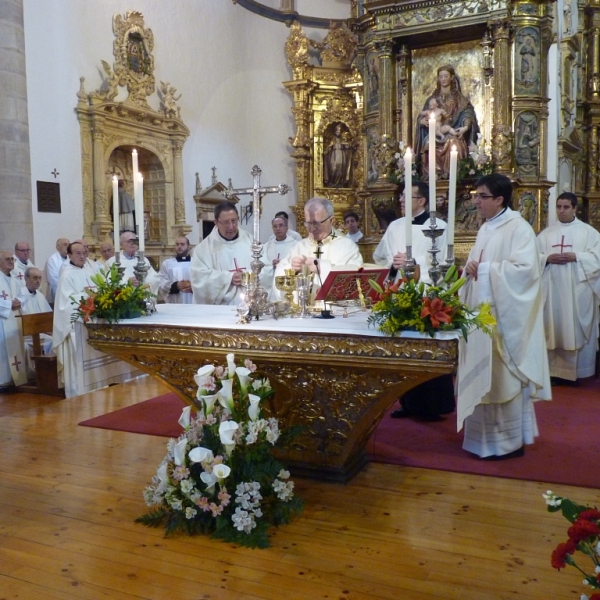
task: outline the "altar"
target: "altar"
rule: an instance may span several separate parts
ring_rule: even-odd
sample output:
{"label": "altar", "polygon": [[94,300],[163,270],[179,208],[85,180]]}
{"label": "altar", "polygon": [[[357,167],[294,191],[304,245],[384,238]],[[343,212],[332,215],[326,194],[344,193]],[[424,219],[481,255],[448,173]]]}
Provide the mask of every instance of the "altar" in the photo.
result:
{"label": "altar", "polygon": [[260,376],[269,378],[275,392],[265,411],[278,418],[282,429],[294,425],[302,425],[301,432],[288,449],[278,452],[278,457],[286,463],[295,475],[346,482],[367,463],[366,443],[387,409],[405,392],[424,381],[455,371],[458,359],[458,333],[442,332],[434,339],[415,332],[405,332],[399,337],[386,337],[367,323],[368,312],[359,311],[330,320],[285,318],[277,320],[269,317],[243,325],[239,324],[235,308],[230,306],[178,305],[164,304],[154,314],[113,324],[88,323],[88,343],[99,351],[116,356],[161,380],[184,400],[191,403],[197,391],[193,376],[202,364],[226,365],[226,354],[235,353],[237,360],[249,358],[257,365]]}

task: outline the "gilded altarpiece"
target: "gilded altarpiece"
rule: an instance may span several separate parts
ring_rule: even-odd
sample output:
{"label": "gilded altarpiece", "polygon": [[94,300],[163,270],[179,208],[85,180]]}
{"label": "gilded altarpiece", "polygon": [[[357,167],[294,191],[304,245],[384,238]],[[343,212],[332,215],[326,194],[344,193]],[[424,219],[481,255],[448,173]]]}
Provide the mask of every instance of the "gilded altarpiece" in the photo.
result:
{"label": "gilded altarpiece", "polygon": [[[355,169],[352,182],[344,193],[343,205],[354,205],[363,217],[363,239],[359,245],[367,261],[389,223],[400,216],[397,193],[404,179],[399,159],[404,147],[412,147],[417,167],[415,176],[428,181],[427,149],[423,143],[423,118],[434,109],[444,127],[436,132],[437,208],[444,219],[447,209],[448,181],[448,155],[451,144],[456,142],[464,162],[457,191],[455,254],[464,259],[480,226],[472,200],[473,184],[482,171],[467,168],[466,160],[485,157],[497,172],[504,173],[516,183],[512,206],[538,231],[546,225],[548,189],[554,184],[547,180],[548,107],[547,88],[548,52],[552,35],[552,4],[541,1],[474,0],[398,2],[374,0],[353,4],[352,32],[357,36],[356,57],[352,63],[336,72],[330,96],[346,97],[349,110],[353,103],[361,135],[353,157],[362,159],[362,169]],[[304,203],[313,193],[335,198],[337,190],[321,185],[326,148],[320,135],[325,93],[322,76],[326,67],[309,66],[310,50],[316,44],[304,36],[305,52],[301,61],[289,40],[286,53],[295,80],[284,84],[294,95],[294,113],[298,129],[292,144],[297,167],[299,217]],[[304,35],[297,24],[290,34],[290,40]]]}
{"label": "gilded altarpiece", "polygon": [[[173,254],[175,237],[191,232],[192,228],[185,220],[182,150],[190,131],[180,118],[177,90],[167,82],[161,82],[157,87],[154,75],[153,32],[145,26],[142,14],[132,10],[123,16],[118,14],[113,16],[113,30],[115,37],[113,45],[114,63],[112,67],[105,61],[101,61],[105,76],[100,88],[89,93],[85,89],[85,79],[81,77],[76,112],[80,125],[82,162],[84,233],[92,251],[97,251],[101,242],[110,238],[113,230],[112,201],[112,176],[123,179],[126,192],[133,197],[132,149],[137,149],[139,156],[139,168],[144,178],[144,190],[146,254],[158,266],[162,259]],[[157,91],[160,104],[158,109],[152,108],[146,99]],[[124,101],[116,101],[121,87],[127,87],[128,95]]]}

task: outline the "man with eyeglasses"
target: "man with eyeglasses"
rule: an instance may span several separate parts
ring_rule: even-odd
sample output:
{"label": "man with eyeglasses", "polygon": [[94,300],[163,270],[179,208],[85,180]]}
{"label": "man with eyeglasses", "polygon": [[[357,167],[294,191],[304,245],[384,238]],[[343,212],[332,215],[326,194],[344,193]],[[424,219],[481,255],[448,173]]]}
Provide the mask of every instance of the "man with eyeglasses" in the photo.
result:
{"label": "man with eyeglasses", "polygon": [[[135,285],[139,284],[135,274],[135,267],[138,263],[137,251],[139,247],[136,234],[132,231],[123,231],[120,235],[120,244],[121,248],[120,259],[120,264],[125,270],[122,279],[131,281]],[[148,269],[144,283],[149,286],[152,293],[157,295],[159,286],[159,278],[158,274],[151,264],[147,257],[144,257],[144,263]],[[109,268],[115,263],[115,255],[107,260],[107,267]]]}
{"label": "man with eyeglasses", "polygon": [[22,341],[17,322],[15,317],[20,312],[21,304],[14,290],[14,279],[11,274],[14,266],[14,257],[10,251],[0,251],[0,387],[8,387],[13,385],[22,385],[27,382]]}
{"label": "man with eyeglasses", "polygon": [[[425,183],[417,180],[412,187],[412,255],[420,269],[420,280],[427,283],[431,283],[428,271],[431,265],[431,255],[428,251],[431,247],[431,240],[423,234],[423,229],[428,229],[430,222],[430,215],[426,208],[429,201],[429,186]],[[406,264],[406,217],[401,217],[389,225],[373,255],[374,263],[390,268],[390,279],[395,280]],[[437,227],[445,231],[437,240],[437,247],[441,249],[438,255],[438,261],[443,262],[445,259],[447,246],[446,237],[446,223],[440,219],[436,219]],[[404,192],[400,197],[400,203],[403,213],[405,213],[405,197]]]}
{"label": "man with eyeglasses", "polygon": [[[249,233],[239,228],[239,216],[235,204],[229,201],[223,201],[216,206],[214,212],[214,227],[211,233],[196,247],[192,256],[190,273],[195,303],[201,304],[222,305],[239,304],[242,291],[242,273],[251,271],[253,237]],[[271,269],[263,268],[260,275],[260,283],[266,289],[270,288],[273,273]]]}
{"label": "man with eyeglasses", "polygon": [[[280,261],[275,272],[275,276],[284,275],[287,269],[294,269],[297,273],[306,272],[312,276],[312,283],[311,302],[329,273],[329,272],[340,268],[357,269],[363,265],[363,259],[357,244],[333,228],[334,206],[328,199],[315,197],[306,202],[304,209],[305,219],[305,226],[308,232],[308,236],[295,244],[290,250],[286,258]],[[277,296],[281,297],[282,293],[278,292]]]}
{"label": "man with eyeglasses", "polygon": [[11,273],[11,277],[17,279],[20,286],[24,285],[25,270],[30,267],[34,266],[33,262],[30,259],[31,251],[29,243],[24,241],[20,241],[15,244],[14,257],[14,267]]}
{"label": "man with eyeglasses", "polygon": [[598,330],[600,295],[600,232],[576,218],[578,201],[576,195],[570,192],[564,192],[558,196],[556,203],[557,223],[544,229],[537,237],[537,245],[542,257],[542,286],[544,301],[544,318],[551,382],[556,385],[577,385],[577,379],[594,376],[598,343]]}
{"label": "man with eyeglasses", "polygon": [[[551,399],[551,391],[543,319],[543,303],[541,289],[540,259],[533,230],[519,212],[511,209],[512,183],[506,176],[495,173],[477,180],[474,202],[480,217],[484,219],[465,267],[466,283],[461,290],[461,299],[474,309],[482,302],[490,302],[497,324],[491,343],[491,387],[486,394],[485,389],[477,390],[478,397],[473,398],[474,410],[465,420],[464,449],[488,460],[497,460],[523,456],[525,444],[532,444],[538,434],[533,401]],[[464,351],[465,364],[476,370],[480,355],[469,359],[469,350],[474,345],[469,342]],[[467,368],[459,366],[459,384]]]}
{"label": "man with eyeglasses", "polygon": [[55,298],[52,343],[52,350],[57,356],[59,384],[64,385],[66,397],[71,397],[79,394],[78,365],[81,360],[81,349],[77,349],[74,323],[71,322],[71,316],[76,308],[72,302],[71,297],[77,300],[83,296],[85,287],[95,287],[90,278],[93,273],[84,268],[88,254],[83,244],[79,242],[71,242],[67,248],[67,253],[69,261],[61,270]]}

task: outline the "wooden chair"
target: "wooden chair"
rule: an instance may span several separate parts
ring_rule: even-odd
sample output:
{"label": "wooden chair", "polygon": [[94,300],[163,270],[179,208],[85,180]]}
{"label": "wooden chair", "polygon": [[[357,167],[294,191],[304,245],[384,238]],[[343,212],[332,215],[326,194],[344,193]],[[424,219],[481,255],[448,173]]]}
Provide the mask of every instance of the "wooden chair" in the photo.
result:
{"label": "wooden chair", "polygon": [[53,312],[44,312],[25,315],[21,315],[22,323],[22,332],[23,336],[31,336],[33,343],[33,352],[32,359],[35,363],[36,385],[29,383],[18,387],[18,391],[32,393],[36,393],[61,397],[65,398],[64,388],[59,388],[58,382],[57,363],[57,357],[53,354],[43,354],[40,336],[41,333],[48,333],[51,335],[53,327]]}

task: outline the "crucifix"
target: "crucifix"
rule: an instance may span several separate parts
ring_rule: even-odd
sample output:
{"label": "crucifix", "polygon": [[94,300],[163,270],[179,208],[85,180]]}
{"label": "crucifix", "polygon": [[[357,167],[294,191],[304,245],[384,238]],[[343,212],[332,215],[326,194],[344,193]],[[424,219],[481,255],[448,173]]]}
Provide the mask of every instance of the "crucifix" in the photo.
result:
{"label": "crucifix", "polygon": [[12,365],[10,366],[14,366],[16,371],[18,372],[20,369],[19,370],[19,365],[23,363],[17,359],[19,358],[15,355],[14,358],[14,362],[10,364]]}
{"label": "crucifix", "polygon": [[218,180],[217,181],[216,170],[216,166],[215,166],[211,168],[212,171],[211,184],[216,184]]}
{"label": "crucifix", "polygon": [[572,247],[572,245],[564,243],[564,235],[562,235],[561,242],[562,243],[558,244],[552,245],[553,249],[555,247],[560,247],[560,252],[562,255],[564,248],[569,247],[573,248]]}

